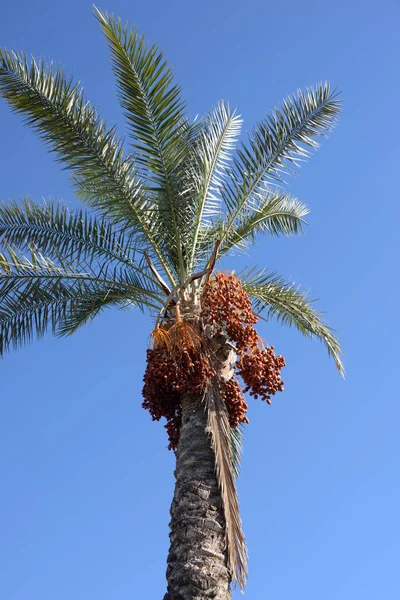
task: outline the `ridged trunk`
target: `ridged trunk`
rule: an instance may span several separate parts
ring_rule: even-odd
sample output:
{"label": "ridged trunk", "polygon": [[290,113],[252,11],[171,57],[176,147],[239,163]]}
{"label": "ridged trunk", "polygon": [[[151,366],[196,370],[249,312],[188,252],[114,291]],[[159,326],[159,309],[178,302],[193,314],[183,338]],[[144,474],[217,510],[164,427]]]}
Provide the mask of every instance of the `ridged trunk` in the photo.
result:
{"label": "ridged trunk", "polygon": [[163,600],[203,600],[207,599],[224,600],[231,600],[230,576],[227,566],[224,511],[215,468],[215,460],[207,428],[207,417],[204,404],[200,397],[187,397],[182,399],[182,422],[180,438],[176,455],[176,487],[171,507],[170,538],[167,573],[168,590]]}

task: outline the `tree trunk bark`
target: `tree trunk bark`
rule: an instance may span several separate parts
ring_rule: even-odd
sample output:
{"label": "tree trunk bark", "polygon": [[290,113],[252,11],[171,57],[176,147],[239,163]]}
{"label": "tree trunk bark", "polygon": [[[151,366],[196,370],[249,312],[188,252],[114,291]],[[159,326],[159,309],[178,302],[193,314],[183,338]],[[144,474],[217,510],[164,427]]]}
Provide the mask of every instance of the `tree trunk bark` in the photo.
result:
{"label": "tree trunk bark", "polygon": [[167,577],[168,587],[164,600],[231,600],[230,583],[231,579],[227,566],[227,559],[225,535],[225,521],[223,507],[215,469],[215,459],[207,429],[207,415],[201,397],[182,397],[182,421],[180,437],[176,455],[176,487],[171,507],[170,538],[170,549],[168,557]]}

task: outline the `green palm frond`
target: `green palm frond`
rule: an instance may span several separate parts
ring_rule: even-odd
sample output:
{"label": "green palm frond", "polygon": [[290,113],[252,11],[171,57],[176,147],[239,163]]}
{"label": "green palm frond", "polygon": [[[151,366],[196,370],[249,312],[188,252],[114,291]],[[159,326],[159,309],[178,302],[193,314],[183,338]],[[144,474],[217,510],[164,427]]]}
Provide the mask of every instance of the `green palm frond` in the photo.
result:
{"label": "green palm frond", "polygon": [[235,477],[238,478],[239,476],[240,466],[242,455],[242,451],[244,439],[244,425],[239,423],[237,426],[230,429],[231,442],[232,462],[232,466]]}
{"label": "green palm frond", "polygon": [[325,346],[329,354],[333,359],[340,374],[344,377],[344,366],[342,360],[342,354],[339,342],[334,334],[334,330],[326,325],[318,311],[313,307],[313,303],[306,292],[301,291],[299,287],[292,283],[288,283],[281,277],[263,270],[252,269],[239,275],[245,290],[252,299],[255,311],[260,312],[266,309],[268,317],[274,317],[283,324],[296,327],[304,336],[319,339]]}
{"label": "green palm frond", "polygon": [[335,92],[331,92],[329,84],[322,84],[313,89],[308,89],[304,92],[298,90],[297,95],[286,99],[281,110],[276,109],[261,122],[254,130],[248,145],[242,145],[235,157],[231,180],[224,185],[221,192],[227,208],[227,213],[223,236],[227,238],[242,212],[250,208],[257,209],[268,191],[271,183],[281,182],[283,173],[291,173],[293,168],[309,157],[310,150],[319,148],[316,138],[325,136],[335,125],[341,104]]}
{"label": "green palm frond", "polygon": [[242,211],[237,221],[230,231],[225,235],[223,222],[217,223],[209,230],[205,240],[207,247],[213,244],[219,239],[224,240],[218,254],[222,256],[231,250],[246,249],[249,243],[254,243],[257,233],[267,233],[274,236],[283,235],[298,235],[303,232],[304,218],[309,212],[308,206],[290,194],[270,191],[266,193],[258,207]]}
{"label": "green palm frond", "polygon": [[41,337],[50,324],[54,334],[63,335],[74,332],[77,327],[98,314],[103,307],[113,305],[130,305],[158,310],[162,304],[162,293],[156,289],[143,287],[141,278],[132,268],[102,265],[97,268],[88,265],[84,271],[62,259],[55,261],[31,248],[29,257],[5,243],[0,259],[0,355],[12,347],[16,347],[31,340],[35,337]]}
{"label": "green palm frond", "polygon": [[122,145],[117,136],[115,129],[108,129],[93,107],[86,100],[79,86],[66,78],[61,68],[55,69],[51,65],[47,68],[43,61],[37,62],[33,57],[29,65],[26,56],[11,52],[0,50],[0,92],[14,110],[24,115],[26,123],[38,132],[58,158],[73,171],[73,179],[78,195],[92,206],[109,215],[114,221],[122,223],[137,235],[137,240],[156,256],[173,283],[175,282],[161,249],[162,239],[157,230],[158,220],[155,208],[145,191],[131,158],[125,156]]}
{"label": "green palm frond", "polygon": [[174,175],[186,152],[185,138],[187,123],[185,116],[185,107],[181,97],[181,88],[173,82],[173,74],[163,56],[163,52],[155,45],[149,46],[144,37],[139,35],[137,31],[127,25],[123,28],[121,21],[108,14],[95,9],[96,14],[106,37],[111,51],[114,73],[116,77],[120,102],[124,110],[132,132],[132,143],[138,162],[144,170],[146,178],[150,183],[162,216],[160,226],[166,235],[171,260],[177,261],[176,267],[181,278],[185,278],[185,269],[183,256],[177,192]]}
{"label": "green palm frond", "polygon": [[189,270],[194,267],[198,247],[207,236],[212,224],[212,217],[221,215],[221,198],[219,190],[226,176],[241,128],[242,120],[224,102],[220,102],[217,106],[207,117],[204,122],[204,126],[198,132],[192,154],[193,160],[190,170],[193,180],[191,204],[188,208],[188,212],[193,211],[193,239],[191,244],[192,252],[189,265]]}
{"label": "green palm frond", "polygon": [[87,263],[93,266],[95,262],[101,265],[113,263],[131,268],[146,281],[148,286],[157,285],[157,281],[148,271],[142,260],[138,262],[136,258],[135,236],[114,226],[104,218],[96,218],[85,211],[72,211],[62,202],[38,205],[30,199],[25,199],[21,202],[11,202],[0,206],[0,248],[5,245],[14,246],[21,251],[34,247],[43,255],[52,259],[57,259],[62,255],[63,261],[76,262],[81,265]]}
{"label": "green palm frond", "polygon": [[108,42],[112,56],[114,73],[116,77],[120,101],[132,130],[132,143],[138,160],[148,171],[150,177],[156,178],[157,183],[166,185],[169,172],[175,170],[182,157],[182,135],[185,128],[185,106],[181,97],[181,88],[173,82],[173,74],[164,58],[163,53],[156,44],[149,46],[144,37],[128,25],[124,27],[119,19],[95,9],[96,14]]}

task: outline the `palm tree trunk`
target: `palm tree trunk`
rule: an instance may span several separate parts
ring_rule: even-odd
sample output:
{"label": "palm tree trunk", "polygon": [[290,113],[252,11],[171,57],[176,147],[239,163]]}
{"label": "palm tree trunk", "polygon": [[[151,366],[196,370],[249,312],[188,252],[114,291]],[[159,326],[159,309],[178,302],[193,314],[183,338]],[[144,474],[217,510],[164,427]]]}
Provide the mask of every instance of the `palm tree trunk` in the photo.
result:
{"label": "palm tree trunk", "polygon": [[215,459],[207,429],[207,416],[202,398],[190,396],[182,399],[182,423],[180,437],[176,455],[176,487],[171,507],[170,538],[167,573],[168,590],[163,600],[203,600],[207,599],[224,600],[231,600],[230,583],[231,579],[227,566],[227,558],[225,536],[225,521],[221,495],[218,484],[215,468]]}

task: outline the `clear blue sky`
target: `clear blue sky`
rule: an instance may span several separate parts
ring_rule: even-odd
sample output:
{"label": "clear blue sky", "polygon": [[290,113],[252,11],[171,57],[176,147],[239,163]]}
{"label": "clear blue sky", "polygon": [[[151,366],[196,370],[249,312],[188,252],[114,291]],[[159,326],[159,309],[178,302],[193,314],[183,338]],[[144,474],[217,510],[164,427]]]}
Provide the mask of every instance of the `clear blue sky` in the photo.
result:
{"label": "clear blue sky", "polygon": [[[398,348],[399,332],[398,226],[400,214],[395,173],[399,166],[399,1],[282,2],[206,0],[201,2],[148,0],[142,3],[111,0],[101,6],[130,21],[164,47],[184,89],[190,115],[201,114],[222,98],[238,108],[248,129],[288,93],[327,78],[342,90],[345,111],[336,131],[290,185],[292,192],[309,203],[312,209],[305,237],[263,241],[246,261],[272,268],[313,290],[330,323],[340,330],[347,368],[347,380],[342,382],[321,346],[273,324],[261,324],[261,333],[287,357],[286,390],[270,407],[255,401],[250,403],[250,418],[239,486],[242,514],[250,555],[250,580],[244,596],[247,600],[397,600],[400,596],[399,566],[400,528]],[[150,322],[138,313],[106,312],[88,327],[65,341],[49,337],[6,357],[0,364],[0,597],[4,600],[96,600],[161,599],[165,589],[164,575],[168,545],[169,504],[172,496],[174,456],[166,450],[165,429],[141,409],[141,383]],[[87,93],[110,123],[123,123],[116,100],[107,49],[88,1],[15,0],[2,3],[0,26],[0,44],[55,59],[83,82]],[[29,195],[38,201],[53,196],[74,203],[66,175],[47,153],[40,141],[0,102],[0,200]]]}

